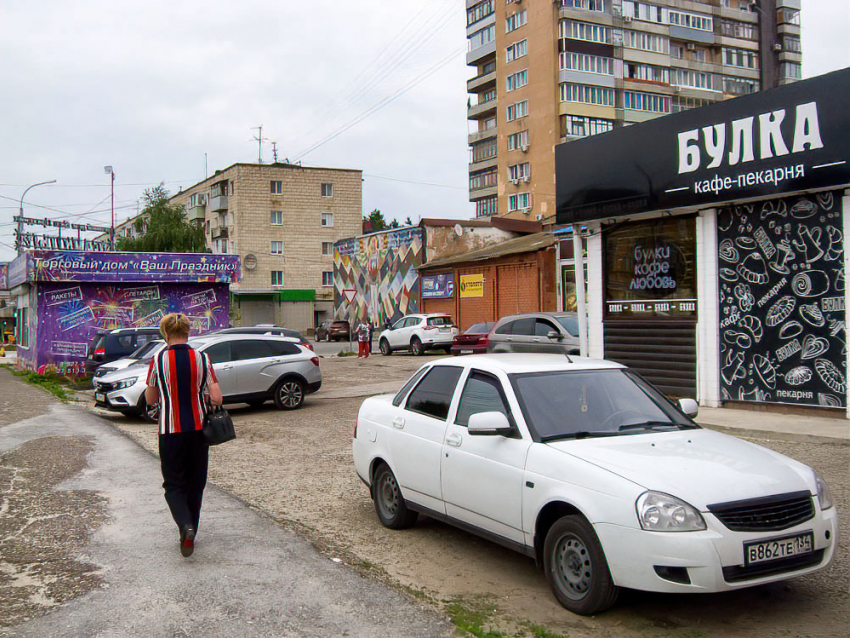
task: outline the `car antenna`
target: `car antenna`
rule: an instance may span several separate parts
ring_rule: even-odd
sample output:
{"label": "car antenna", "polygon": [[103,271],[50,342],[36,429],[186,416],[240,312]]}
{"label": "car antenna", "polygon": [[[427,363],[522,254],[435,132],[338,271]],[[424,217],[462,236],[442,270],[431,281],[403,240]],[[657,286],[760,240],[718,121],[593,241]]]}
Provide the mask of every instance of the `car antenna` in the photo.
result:
{"label": "car antenna", "polygon": [[571,357],[570,357],[568,353],[565,352],[564,355],[567,359],[569,363],[574,363],[574,362]]}

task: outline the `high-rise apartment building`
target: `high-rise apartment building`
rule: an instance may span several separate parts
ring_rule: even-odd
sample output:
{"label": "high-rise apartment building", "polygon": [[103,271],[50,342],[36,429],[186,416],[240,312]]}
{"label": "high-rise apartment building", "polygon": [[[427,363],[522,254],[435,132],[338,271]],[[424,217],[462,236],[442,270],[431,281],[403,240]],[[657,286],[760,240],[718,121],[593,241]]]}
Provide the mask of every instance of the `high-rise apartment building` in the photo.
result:
{"label": "high-rise apartment building", "polygon": [[469,191],[478,217],[495,215],[553,222],[555,213],[555,144],[601,133],[618,127],[795,81],[801,77],[800,0],[518,0],[467,0],[467,64],[475,68],[475,76],[466,83],[470,95],[467,119],[478,124],[470,137]]}

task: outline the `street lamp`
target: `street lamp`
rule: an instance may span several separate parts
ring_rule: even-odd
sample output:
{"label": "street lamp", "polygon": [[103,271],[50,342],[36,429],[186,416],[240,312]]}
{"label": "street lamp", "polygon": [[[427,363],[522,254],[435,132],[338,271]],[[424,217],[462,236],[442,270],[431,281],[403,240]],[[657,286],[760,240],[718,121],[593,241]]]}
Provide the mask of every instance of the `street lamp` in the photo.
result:
{"label": "street lamp", "polygon": [[114,192],[115,174],[111,165],[109,166],[104,166],[104,172],[111,175],[111,233],[110,246],[112,250],[115,250],[115,230],[114,207]]}
{"label": "street lamp", "polygon": [[21,197],[19,208],[19,214],[17,230],[17,252],[20,256],[22,252],[22,247],[23,221],[24,217],[23,204],[24,198],[27,192],[33,188],[42,185],[56,183],[55,179],[34,184],[26,188]]}

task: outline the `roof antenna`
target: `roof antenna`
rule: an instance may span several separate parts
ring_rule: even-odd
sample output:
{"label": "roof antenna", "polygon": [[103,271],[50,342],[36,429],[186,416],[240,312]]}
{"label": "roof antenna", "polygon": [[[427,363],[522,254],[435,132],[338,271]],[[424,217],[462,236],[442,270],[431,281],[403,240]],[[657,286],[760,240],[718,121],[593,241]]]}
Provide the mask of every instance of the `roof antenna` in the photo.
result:
{"label": "roof antenna", "polygon": [[565,352],[564,355],[567,359],[569,363],[574,363],[573,359],[569,356],[569,354]]}

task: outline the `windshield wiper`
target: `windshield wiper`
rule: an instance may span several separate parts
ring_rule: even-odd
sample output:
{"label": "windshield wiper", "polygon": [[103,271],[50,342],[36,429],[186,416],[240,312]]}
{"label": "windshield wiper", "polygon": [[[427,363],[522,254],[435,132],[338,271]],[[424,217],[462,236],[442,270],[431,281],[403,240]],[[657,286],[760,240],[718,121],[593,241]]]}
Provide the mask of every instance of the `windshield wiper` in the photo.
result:
{"label": "windshield wiper", "polygon": [[620,432],[608,430],[610,431],[582,431],[558,434],[541,437],[541,442],[545,443],[557,440],[572,439],[579,439],[601,437],[618,436]]}
{"label": "windshield wiper", "polygon": [[622,432],[630,430],[637,430],[641,429],[646,430],[650,430],[658,428],[673,428],[677,429],[681,426],[677,424],[669,421],[653,421],[651,420],[643,422],[623,425],[619,427],[619,432]]}

